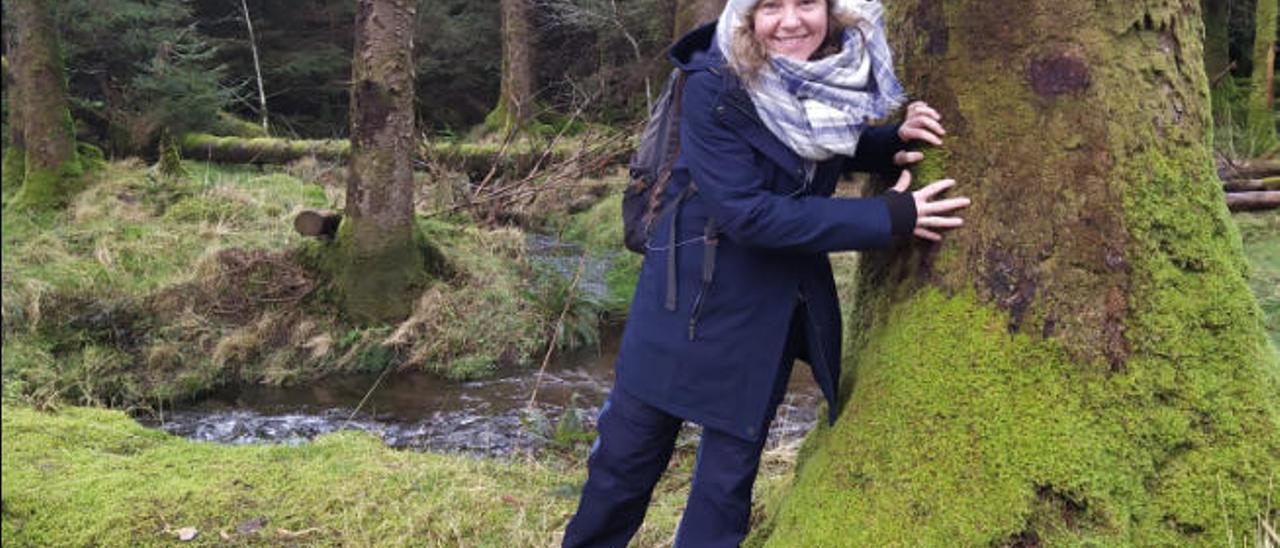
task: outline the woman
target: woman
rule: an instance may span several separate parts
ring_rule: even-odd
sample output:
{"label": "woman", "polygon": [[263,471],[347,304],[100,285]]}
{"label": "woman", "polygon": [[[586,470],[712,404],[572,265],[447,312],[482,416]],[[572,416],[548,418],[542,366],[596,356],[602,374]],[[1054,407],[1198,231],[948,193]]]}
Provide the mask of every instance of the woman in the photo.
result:
{"label": "woman", "polygon": [[668,463],[680,425],[687,420],[704,426],[689,497],[676,538],[677,546],[736,546],[747,533],[752,487],[769,426],[796,357],[808,361],[835,420],[841,336],[840,314],[827,252],[884,247],[896,233],[938,240],[938,230],[961,226],[950,213],[969,204],[966,198],[932,199],[954,183],[942,180],[908,195],[909,174],[904,171],[893,191],[873,198],[831,198],[840,174],[855,170],[885,172],[922,159],[922,154],[903,150],[910,139],[941,145],[939,115],[924,103],[912,103],[902,124],[870,128],[866,122],[886,116],[901,100],[882,26],[879,3],[862,0],[729,0],[718,22],[693,31],[672,47],[671,58],[687,75],[682,100],[680,151],[668,193],[687,196],[654,223],[617,363],[617,382],[602,410],[579,509],[566,530],[564,546],[624,546],[642,522],[653,487]]}

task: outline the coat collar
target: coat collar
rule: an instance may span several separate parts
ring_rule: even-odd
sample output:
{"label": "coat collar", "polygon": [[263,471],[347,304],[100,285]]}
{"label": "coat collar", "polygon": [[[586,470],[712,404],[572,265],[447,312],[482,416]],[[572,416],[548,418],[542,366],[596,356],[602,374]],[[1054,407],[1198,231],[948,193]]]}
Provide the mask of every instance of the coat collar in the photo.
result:
{"label": "coat collar", "polygon": [[740,135],[754,148],[762,153],[790,175],[804,178],[804,160],[769,131],[762,121],[741,81],[729,67],[723,55],[715,44],[716,23],[712,22],[697,28],[680,38],[670,49],[668,54],[671,61],[675,66],[686,72],[708,71],[719,76],[723,84],[715,105],[715,118]]}

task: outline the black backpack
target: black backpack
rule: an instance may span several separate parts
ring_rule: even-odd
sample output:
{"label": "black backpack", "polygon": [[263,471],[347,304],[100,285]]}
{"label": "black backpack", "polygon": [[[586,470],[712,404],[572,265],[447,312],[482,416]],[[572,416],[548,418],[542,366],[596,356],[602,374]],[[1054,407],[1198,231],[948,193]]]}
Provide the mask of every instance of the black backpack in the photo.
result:
{"label": "black backpack", "polygon": [[639,144],[629,163],[630,183],[624,191],[622,206],[624,229],[624,245],[632,252],[644,254],[652,222],[662,209],[664,195],[670,182],[672,168],[679,154],[680,137],[679,122],[684,84],[687,76],[685,72],[677,68],[672,71],[662,92],[652,107]]}
{"label": "black backpack", "polygon": [[[687,74],[677,67],[672,72],[659,98],[653,105],[639,144],[629,163],[630,183],[624,191],[622,206],[624,229],[624,244],[628,250],[641,254],[645,254],[653,220],[670,210],[672,226],[666,246],[668,250],[666,270],[667,278],[666,308],[674,311],[676,307],[676,223],[679,206],[697,191],[693,181],[672,199],[667,192],[674,164],[679,155],[680,145],[680,121],[682,97]],[[714,220],[708,219],[704,232],[704,252],[702,274],[703,294],[707,289],[713,276],[715,265],[715,251],[718,241]],[[690,322],[690,336],[692,340],[694,322]]]}

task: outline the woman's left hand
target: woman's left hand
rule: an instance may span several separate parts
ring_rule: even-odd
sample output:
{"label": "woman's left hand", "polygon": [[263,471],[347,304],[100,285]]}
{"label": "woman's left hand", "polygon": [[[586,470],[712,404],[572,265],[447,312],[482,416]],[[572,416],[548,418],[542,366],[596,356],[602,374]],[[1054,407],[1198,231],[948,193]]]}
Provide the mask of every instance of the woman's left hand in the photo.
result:
{"label": "woman's left hand", "polygon": [[[898,129],[898,136],[904,142],[909,142],[913,140],[920,140],[936,146],[942,146],[941,136],[946,134],[946,130],[940,123],[940,114],[926,103],[922,101],[915,101],[906,106],[906,118]],[[921,151],[898,151],[894,156],[894,165],[903,166],[921,161],[925,157]]]}

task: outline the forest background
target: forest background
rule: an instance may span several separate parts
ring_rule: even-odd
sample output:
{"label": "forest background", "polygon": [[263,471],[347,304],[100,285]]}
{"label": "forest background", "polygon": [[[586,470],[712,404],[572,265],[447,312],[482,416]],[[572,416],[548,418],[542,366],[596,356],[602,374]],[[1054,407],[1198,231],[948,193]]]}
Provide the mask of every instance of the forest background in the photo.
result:
{"label": "forest background", "polygon": [[[548,441],[541,452],[502,462],[390,451],[368,436],[340,433],[303,447],[217,447],[187,442],[138,427],[125,415],[150,417],[224,387],[245,384],[300,385],[343,374],[423,369],[456,381],[537,367],[549,353],[592,347],[625,313],[639,260],[620,251],[619,198],[627,177],[620,164],[669,69],[663,50],[683,29],[718,12],[718,2],[655,0],[420,1],[413,20],[414,229],[428,275],[414,282],[403,310],[373,319],[347,310],[330,241],[296,233],[299,216],[342,211],[348,191],[357,3],[337,0],[86,0],[15,2],[5,1],[4,330],[4,540],[22,545],[165,543],[196,531],[196,542],[359,544],[552,544],[571,510],[591,432],[553,417],[530,421],[532,435]],[[1220,177],[1253,193],[1280,191],[1273,173],[1248,171],[1276,160],[1275,108],[1251,103],[1261,81],[1274,86],[1274,71],[1258,81],[1258,28],[1276,30],[1259,23],[1260,3],[1248,0],[1205,2],[1205,78],[1212,87],[1213,141]],[[12,207],[24,183],[13,164],[15,44],[23,29],[15,27],[14,4],[48,6],[65,72],[65,95],[85,173],[47,208]],[[1268,338],[1280,342],[1280,216],[1275,211],[1235,214]],[[530,233],[551,234],[581,246],[584,260],[607,264],[600,295],[580,290],[575,272],[549,271],[530,258]],[[687,446],[676,460],[639,540],[644,546],[669,544],[694,458]],[[791,481],[798,448],[773,453],[763,473],[757,516],[771,516]],[[843,299],[852,299],[858,260],[838,257]],[[1263,545],[1265,534],[1227,522],[1232,544]],[[1025,540],[1017,529],[1001,532],[1011,546]],[[1194,538],[1204,527],[1178,524]],[[1274,523],[1275,510],[1256,520]]]}

